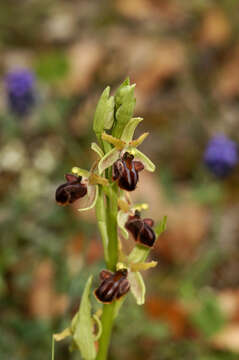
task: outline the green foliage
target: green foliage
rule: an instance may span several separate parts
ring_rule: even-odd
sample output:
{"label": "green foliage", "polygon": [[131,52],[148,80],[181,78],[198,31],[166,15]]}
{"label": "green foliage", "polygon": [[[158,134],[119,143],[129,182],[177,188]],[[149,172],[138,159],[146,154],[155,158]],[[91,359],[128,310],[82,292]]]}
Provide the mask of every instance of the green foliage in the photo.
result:
{"label": "green foliage", "polygon": [[52,52],[44,54],[38,56],[37,59],[35,63],[35,67],[36,73],[40,79],[49,83],[52,84],[56,83],[63,79],[67,74],[69,69],[68,59],[64,53],[59,51],[54,51],[56,52]]}

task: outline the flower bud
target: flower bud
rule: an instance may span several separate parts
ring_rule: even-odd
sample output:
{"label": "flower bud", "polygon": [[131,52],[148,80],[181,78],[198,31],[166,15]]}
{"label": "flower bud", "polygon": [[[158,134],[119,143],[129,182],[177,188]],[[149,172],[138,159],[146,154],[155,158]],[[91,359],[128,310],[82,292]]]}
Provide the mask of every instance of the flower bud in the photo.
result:
{"label": "flower bud", "polygon": [[100,276],[101,282],[100,286],[93,292],[98,300],[103,303],[110,303],[115,300],[117,300],[127,293],[129,291],[130,287],[129,281],[128,281],[127,277],[128,273],[127,269],[121,269],[113,273],[108,270],[105,270],[101,271]]}
{"label": "flower bud", "polygon": [[148,218],[142,219],[140,217],[140,213],[136,210],[134,216],[130,216],[128,220],[125,225],[126,229],[131,233],[135,241],[141,244],[146,246],[151,247],[153,246],[156,238],[155,233],[152,227],[154,223],[152,219],[146,219]]}
{"label": "flower bud", "polygon": [[83,197],[87,194],[87,187],[85,184],[81,183],[82,177],[71,174],[67,174],[65,175],[67,182],[59,186],[56,191],[55,196],[56,202],[60,205],[66,205],[71,204],[77,200]]}
{"label": "flower bud", "polygon": [[125,152],[122,158],[117,160],[113,165],[113,173],[112,178],[114,181],[118,181],[118,183],[119,187],[123,189],[128,191],[132,191],[135,190],[138,180],[138,172],[143,170],[144,169],[144,165],[139,161],[133,161],[134,157],[133,155],[128,153],[129,152]]}

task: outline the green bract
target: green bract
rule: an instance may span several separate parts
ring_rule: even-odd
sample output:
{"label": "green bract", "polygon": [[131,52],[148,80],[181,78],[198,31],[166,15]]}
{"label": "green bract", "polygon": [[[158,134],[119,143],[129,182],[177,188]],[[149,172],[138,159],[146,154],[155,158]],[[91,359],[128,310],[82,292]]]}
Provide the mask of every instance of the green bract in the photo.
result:
{"label": "green bract", "polygon": [[114,98],[113,96],[109,97],[110,89],[109,85],[103,92],[97,105],[94,117],[93,125],[93,129],[97,136],[98,137],[100,137],[102,132],[106,129],[110,129],[112,127],[114,120]]}
{"label": "green bract", "polygon": [[[92,281],[92,276],[90,276],[86,284],[82,297],[80,306],[78,311],[74,317],[69,328],[67,328],[60,333],[53,336],[54,340],[60,341],[69,336],[72,336],[73,341],[72,348],[80,350],[82,358],[85,360],[94,360],[96,356],[96,349],[94,344],[100,335],[101,329],[101,324],[99,318],[95,315],[91,316],[91,305],[89,297]],[[94,333],[94,321],[96,321],[98,326],[99,333],[96,336]]]}

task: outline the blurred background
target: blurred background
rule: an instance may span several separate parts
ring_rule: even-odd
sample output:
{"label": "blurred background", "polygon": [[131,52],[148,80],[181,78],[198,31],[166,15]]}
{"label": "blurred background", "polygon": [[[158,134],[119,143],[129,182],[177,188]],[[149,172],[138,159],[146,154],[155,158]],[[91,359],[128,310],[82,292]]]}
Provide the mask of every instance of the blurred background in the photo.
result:
{"label": "blurred background", "polygon": [[[158,166],[156,174],[142,172],[135,199],[149,202],[150,208],[143,215],[159,221],[164,214],[168,216],[168,229],[158,240],[151,257],[159,262],[158,267],[144,274],[147,287],[147,299],[144,307],[137,307],[131,295],[127,297],[127,306],[123,307],[116,324],[109,356],[110,360],[146,359],[151,360],[233,360],[239,357],[239,172],[235,150],[239,140],[239,3],[235,0],[90,0],[25,0],[19,1],[9,0],[0,2],[0,195],[0,223],[1,229],[0,252],[0,360],[42,360],[51,357],[51,333],[61,331],[69,322],[79,305],[84,284],[90,272],[95,275],[94,280],[97,285],[99,271],[104,267],[102,248],[93,212],[80,215],[74,206],[62,208],[56,205],[54,195],[56,187],[64,181],[64,174],[74,166],[88,168],[95,157],[89,149],[90,142],[95,140],[92,128],[92,120],[96,104],[103,89],[110,84],[112,91],[129,75],[136,84],[136,115],[145,118],[136,135],[147,130],[152,134],[141,147]],[[56,360],[79,359],[79,354],[69,354],[67,340],[56,345]],[[225,140],[216,145],[204,161],[208,143],[218,134],[223,134]]]}

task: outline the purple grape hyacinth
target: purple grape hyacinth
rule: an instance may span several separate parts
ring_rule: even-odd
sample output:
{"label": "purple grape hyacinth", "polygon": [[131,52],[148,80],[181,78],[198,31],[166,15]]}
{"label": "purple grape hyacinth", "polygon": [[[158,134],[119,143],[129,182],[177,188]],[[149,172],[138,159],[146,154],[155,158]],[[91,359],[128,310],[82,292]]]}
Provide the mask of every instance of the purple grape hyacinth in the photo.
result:
{"label": "purple grape hyacinth", "polygon": [[238,161],[238,153],[237,144],[233,141],[229,139],[225,136],[219,134],[212,138],[209,142],[204,154],[204,162],[214,175],[221,178],[226,177],[233,169],[237,165]]}
{"label": "purple grape hyacinth", "polygon": [[35,104],[35,78],[33,74],[29,70],[25,69],[15,70],[10,72],[6,75],[5,82],[6,86],[7,96],[9,107],[13,113],[19,116],[23,116],[27,115]]}

